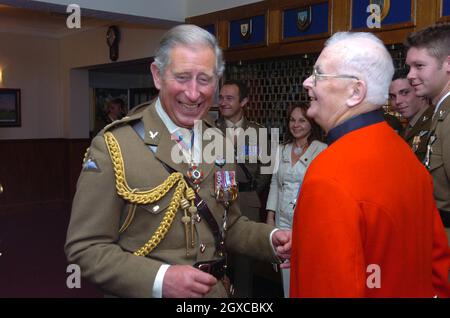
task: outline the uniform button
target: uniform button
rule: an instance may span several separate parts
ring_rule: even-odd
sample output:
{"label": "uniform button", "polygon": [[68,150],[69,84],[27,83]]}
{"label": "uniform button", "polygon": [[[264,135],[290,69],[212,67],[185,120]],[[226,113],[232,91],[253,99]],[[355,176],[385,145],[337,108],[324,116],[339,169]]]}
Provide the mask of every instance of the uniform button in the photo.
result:
{"label": "uniform button", "polygon": [[153,212],[157,212],[160,208],[159,205],[156,205],[152,208]]}
{"label": "uniform button", "polygon": [[204,253],[206,249],[206,245],[202,243],[200,245],[200,252],[203,253]]}

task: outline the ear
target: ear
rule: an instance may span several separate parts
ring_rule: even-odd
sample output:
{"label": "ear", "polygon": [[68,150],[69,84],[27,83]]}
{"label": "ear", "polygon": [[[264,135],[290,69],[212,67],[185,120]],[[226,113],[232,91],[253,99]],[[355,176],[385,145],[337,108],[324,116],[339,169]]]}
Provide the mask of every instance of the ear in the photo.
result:
{"label": "ear", "polygon": [[361,80],[357,80],[350,88],[350,96],[347,100],[346,105],[350,108],[354,107],[360,104],[364,101],[365,98],[367,93],[367,87],[365,82]]}
{"label": "ear", "polygon": [[240,107],[243,108],[244,108],[246,104],[247,104],[249,100],[248,101],[248,97],[244,98],[240,103]]}
{"label": "ear", "polygon": [[450,54],[444,61],[444,67],[449,75],[450,73]]}
{"label": "ear", "polygon": [[156,63],[151,63],[150,67],[154,82],[155,87],[159,90],[161,89],[162,83],[161,84],[162,80],[161,75],[159,70],[155,64]]}

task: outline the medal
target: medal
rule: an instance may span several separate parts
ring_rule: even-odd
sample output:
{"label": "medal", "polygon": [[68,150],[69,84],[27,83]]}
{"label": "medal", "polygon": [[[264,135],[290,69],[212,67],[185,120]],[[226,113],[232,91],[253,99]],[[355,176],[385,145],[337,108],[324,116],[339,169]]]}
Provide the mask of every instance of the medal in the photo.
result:
{"label": "medal", "polygon": [[238,196],[238,191],[235,173],[235,171],[217,171],[215,174],[215,190],[216,200],[224,205],[225,208],[223,216],[222,230],[221,232],[222,236],[222,240],[225,241],[225,239],[227,228],[227,219],[228,211],[232,202],[236,200]]}
{"label": "medal", "polygon": [[194,165],[191,165],[191,166],[187,172],[187,175],[190,180],[194,186],[195,189],[198,193],[199,188],[200,188],[199,184],[203,181],[204,174],[203,171],[200,170],[198,166]]}

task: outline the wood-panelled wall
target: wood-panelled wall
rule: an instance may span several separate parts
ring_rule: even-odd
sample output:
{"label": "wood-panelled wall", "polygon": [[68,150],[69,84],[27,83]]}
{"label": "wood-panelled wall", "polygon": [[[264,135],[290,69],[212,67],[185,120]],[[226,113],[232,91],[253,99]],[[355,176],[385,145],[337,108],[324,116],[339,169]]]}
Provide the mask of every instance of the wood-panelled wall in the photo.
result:
{"label": "wood-panelled wall", "polygon": [[5,190],[0,196],[0,214],[28,211],[38,207],[59,208],[67,207],[70,203],[74,194],[78,177],[81,170],[81,165],[84,153],[90,141],[83,139],[78,140],[56,139],[39,139],[35,140],[0,140],[0,182]]}
{"label": "wood-panelled wall", "polygon": [[[250,60],[281,56],[320,52],[327,37],[287,42],[282,40],[282,13],[284,9],[294,7],[303,7],[323,2],[325,0],[266,0],[260,2],[198,16],[186,18],[186,22],[201,26],[214,25],[219,43],[224,50],[225,61]],[[374,32],[387,44],[402,43],[409,33],[442,20],[450,20],[448,17],[440,17],[442,0],[412,0],[412,22],[386,27]],[[267,41],[264,46],[229,49],[229,21],[252,17],[261,14],[266,14]],[[330,6],[330,35],[339,31],[349,31],[351,27],[351,18],[352,0],[329,0]]]}

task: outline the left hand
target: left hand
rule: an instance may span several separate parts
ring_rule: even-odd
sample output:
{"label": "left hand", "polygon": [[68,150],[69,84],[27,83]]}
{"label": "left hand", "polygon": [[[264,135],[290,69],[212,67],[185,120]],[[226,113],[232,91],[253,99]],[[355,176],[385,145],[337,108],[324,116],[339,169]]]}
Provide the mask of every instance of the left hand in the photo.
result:
{"label": "left hand", "polygon": [[291,250],[291,230],[278,230],[273,233],[272,238],[272,243],[277,253],[277,256],[284,260],[285,260],[290,258]]}

